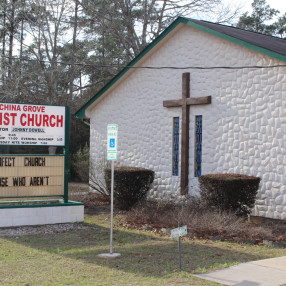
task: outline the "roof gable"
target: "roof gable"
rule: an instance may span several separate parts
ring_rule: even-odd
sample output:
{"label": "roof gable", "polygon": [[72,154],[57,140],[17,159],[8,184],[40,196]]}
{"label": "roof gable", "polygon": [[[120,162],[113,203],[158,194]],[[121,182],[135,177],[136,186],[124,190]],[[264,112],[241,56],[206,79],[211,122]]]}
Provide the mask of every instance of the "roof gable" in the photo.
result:
{"label": "roof gable", "polygon": [[[190,19],[187,25],[194,27],[194,24],[196,24],[204,27],[195,27],[197,28],[218,36],[226,39],[241,45],[251,48],[251,47],[247,45],[254,45],[253,49],[256,51],[263,52],[258,50],[259,48],[264,49],[264,54],[274,57],[283,61],[285,61],[286,51],[286,40],[280,38],[259,33],[245,30],[230,26],[223,25],[215,23],[199,20]],[[282,55],[281,59],[278,54]]]}
{"label": "roof gable", "polygon": [[234,27],[227,26],[213,23],[199,20],[189,19],[180,17],[175,21],[152,42],[136,57],[112,79],[84,105],[76,112],[75,117],[80,118],[86,118],[85,110],[89,108],[108,90],[123,76],[143,58],[148,53],[163,39],[181,23],[200,30],[237,44],[282,61],[286,62],[286,41],[280,38],[269,36],[262,34],[239,29]]}

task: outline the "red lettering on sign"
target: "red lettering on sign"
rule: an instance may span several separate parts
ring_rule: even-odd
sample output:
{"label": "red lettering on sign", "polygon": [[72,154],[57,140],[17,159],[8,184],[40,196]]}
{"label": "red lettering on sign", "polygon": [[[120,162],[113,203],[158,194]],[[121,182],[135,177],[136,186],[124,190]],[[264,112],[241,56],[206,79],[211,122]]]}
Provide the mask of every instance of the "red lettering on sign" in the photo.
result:
{"label": "red lettering on sign", "polygon": [[35,125],[39,127],[40,125],[41,127],[42,121],[42,117],[40,116],[36,116]]}
{"label": "red lettering on sign", "polygon": [[0,110],[3,111],[21,111],[20,105],[8,104],[2,104],[4,103],[0,104]]}
{"label": "red lettering on sign", "polygon": [[[20,124],[23,126],[51,127],[63,127],[64,122],[64,118],[61,114],[61,116],[57,115],[58,116],[52,115],[51,116],[44,114],[45,115],[39,114],[27,114],[23,113],[20,117]],[[0,125],[1,123],[1,116],[0,118]]]}
{"label": "red lettering on sign", "polygon": [[37,113],[41,112],[44,113],[45,111],[45,106],[37,106],[25,105],[23,108],[24,111],[27,112],[32,112]]}
{"label": "red lettering on sign", "polygon": [[55,127],[56,123],[53,121],[56,119],[55,115],[51,115],[50,118],[50,125],[51,127]]}
{"label": "red lettering on sign", "polygon": [[28,126],[34,126],[34,114],[28,114],[28,123],[27,121]]}
{"label": "red lettering on sign", "polygon": [[17,113],[12,113],[10,114],[12,118],[12,125],[15,125],[15,118],[17,115]]}
{"label": "red lettering on sign", "polygon": [[10,124],[10,123],[12,119],[12,125],[15,125],[15,118],[17,115],[17,113],[10,113],[6,112],[4,113],[0,113],[0,125],[6,125],[6,126]]}
{"label": "red lettering on sign", "polygon": [[26,126],[27,122],[26,124],[26,121],[22,120],[26,118],[26,114],[21,114],[20,118],[20,122],[22,126]]}
{"label": "red lettering on sign", "polygon": [[4,113],[4,117],[3,124],[5,125],[9,125],[10,121],[9,120],[9,113]]}
{"label": "red lettering on sign", "polygon": [[49,127],[49,121],[48,123],[49,119],[49,116],[47,115],[43,115],[43,124],[44,128],[45,126]]}
{"label": "red lettering on sign", "polygon": [[61,115],[62,116],[57,116],[57,127],[63,127],[63,116]]}

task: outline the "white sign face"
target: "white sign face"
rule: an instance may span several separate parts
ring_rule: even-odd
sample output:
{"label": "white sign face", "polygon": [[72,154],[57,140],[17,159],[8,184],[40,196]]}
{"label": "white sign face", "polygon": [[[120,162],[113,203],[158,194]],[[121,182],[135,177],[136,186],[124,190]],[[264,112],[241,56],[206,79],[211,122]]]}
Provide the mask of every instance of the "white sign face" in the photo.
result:
{"label": "white sign face", "polygon": [[35,156],[20,156],[6,155],[4,156],[0,156],[0,170],[1,174],[0,181],[0,197],[15,197],[38,196],[47,196],[64,195],[64,156],[43,156],[39,155]]}
{"label": "white sign face", "polygon": [[107,127],[107,160],[117,160],[117,141],[118,129],[118,125],[116,124],[109,124]]}
{"label": "white sign face", "polygon": [[65,106],[59,106],[31,105],[27,104],[5,103],[0,103],[0,145],[36,145],[59,146],[65,146]]}
{"label": "white sign face", "polygon": [[187,235],[187,225],[174,229],[171,230],[171,238],[176,238]]}

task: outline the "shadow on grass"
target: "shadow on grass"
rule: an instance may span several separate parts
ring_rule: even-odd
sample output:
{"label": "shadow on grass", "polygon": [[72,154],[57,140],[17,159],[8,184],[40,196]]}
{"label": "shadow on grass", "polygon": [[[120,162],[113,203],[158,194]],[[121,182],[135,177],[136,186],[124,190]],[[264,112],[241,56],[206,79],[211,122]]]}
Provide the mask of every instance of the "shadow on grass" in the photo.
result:
{"label": "shadow on grass", "polygon": [[[109,229],[98,225],[85,223],[87,229],[80,230],[63,233],[43,234],[31,235],[16,237],[5,237],[4,239],[12,241],[28,247],[33,248],[49,253],[98,265],[145,276],[161,277],[170,275],[175,272],[178,272],[178,246],[176,241],[163,237],[156,236],[149,232],[145,233],[141,232],[122,229],[114,231],[114,252],[121,252],[121,257],[114,259],[106,259],[96,256],[99,254],[109,252]],[[213,243],[194,242],[187,240],[182,242],[182,270],[191,273],[199,273],[234,264],[235,263],[259,259],[264,257],[234,250],[231,246],[229,249],[218,247]]]}

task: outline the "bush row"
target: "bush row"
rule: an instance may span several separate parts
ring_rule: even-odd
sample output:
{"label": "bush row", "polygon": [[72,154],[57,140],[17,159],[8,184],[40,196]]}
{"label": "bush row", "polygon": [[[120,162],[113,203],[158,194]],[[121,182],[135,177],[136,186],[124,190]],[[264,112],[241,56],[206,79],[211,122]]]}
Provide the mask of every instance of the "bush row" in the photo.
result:
{"label": "bush row", "polygon": [[[224,212],[227,211],[232,212],[240,216],[245,216],[250,213],[254,205],[260,181],[261,178],[239,174],[207,174],[199,177],[199,182],[201,199],[201,203],[206,207]],[[124,210],[128,210],[136,203],[145,199],[148,192],[154,179],[154,172],[148,169],[133,167],[127,167],[115,167],[114,188],[114,201],[117,208]],[[88,182],[88,167],[89,150],[87,146],[79,151],[72,157],[72,167],[82,181]],[[111,175],[111,168],[104,168],[104,174],[106,189],[103,185],[103,191],[98,193],[104,193],[107,199],[110,195]],[[100,191],[96,183],[97,188],[93,188],[97,191]],[[91,184],[92,175],[89,180]],[[95,171],[93,169],[91,173]]]}

